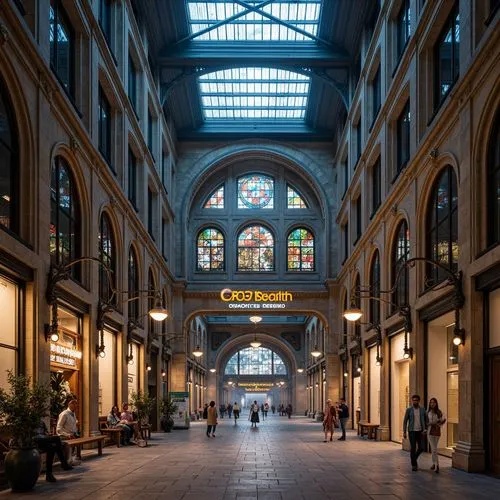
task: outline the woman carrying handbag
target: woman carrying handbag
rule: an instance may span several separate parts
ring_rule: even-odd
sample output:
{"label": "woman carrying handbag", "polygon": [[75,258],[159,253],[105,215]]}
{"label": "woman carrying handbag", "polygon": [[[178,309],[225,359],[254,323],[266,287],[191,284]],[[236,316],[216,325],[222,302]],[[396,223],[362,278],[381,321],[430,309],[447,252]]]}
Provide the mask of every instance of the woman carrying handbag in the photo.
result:
{"label": "woman carrying handbag", "polygon": [[431,398],[429,402],[428,417],[429,422],[428,433],[428,438],[432,454],[432,463],[431,470],[435,470],[436,473],[439,473],[438,445],[441,434],[441,426],[447,421],[443,413],[439,408],[438,403],[436,398]]}

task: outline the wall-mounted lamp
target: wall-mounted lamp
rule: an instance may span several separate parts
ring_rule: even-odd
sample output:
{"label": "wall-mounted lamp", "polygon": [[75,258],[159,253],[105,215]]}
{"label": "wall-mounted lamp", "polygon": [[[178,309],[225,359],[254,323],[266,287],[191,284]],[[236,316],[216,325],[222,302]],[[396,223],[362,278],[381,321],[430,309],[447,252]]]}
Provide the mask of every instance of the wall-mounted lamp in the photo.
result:
{"label": "wall-mounted lamp", "polygon": [[104,341],[104,332],[102,329],[100,332],[100,344],[96,345],[96,357],[105,358],[106,355]]}
{"label": "wall-mounted lamp", "polygon": [[377,355],[376,358],[376,366],[381,366],[383,361],[383,358],[381,356]]}
{"label": "wall-mounted lamp", "polygon": [[403,359],[413,359],[413,348],[408,346],[408,333],[405,329],[404,336],[404,344],[403,355]]}
{"label": "wall-mounted lamp", "polygon": [[464,344],[465,338],[465,333],[464,329],[457,327],[456,323],[455,326],[453,333],[453,343],[456,347],[457,346]]}
{"label": "wall-mounted lamp", "polygon": [[317,344],[311,352],[311,355],[316,358],[320,356],[321,356],[322,352],[318,350]]}
{"label": "wall-mounted lamp", "polygon": [[304,371],[304,369],[302,368],[298,368],[297,371],[299,373],[303,373]]}
{"label": "wall-mounted lamp", "polygon": [[152,369],[151,365],[147,364],[146,365],[146,369],[148,372],[152,370]]}
{"label": "wall-mounted lamp", "polygon": [[197,345],[195,350],[192,351],[193,357],[194,355],[197,359],[198,358],[202,356],[203,356],[203,352],[200,347],[201,346]]}
{"label": "wall-mounted lamp", "polygon": [[215,373],[216,371],[216,369],[215,368],[212,368],[209,370],[211,373]]}
{"label": "wall-mounted lamp", "polygon": [[195,387],[198,388],[199,386],[199,384],[197,383],[195,383]]}
{"label": "wall-mounted lamp", "polygon": [[54,330],[52,329],[52,325],[46,324],[45,325],[45,332],[44,330],[45,338],[46,342],[50,341],[55,343],[59,341],[59,335],[58,330]]}
{"label": "wall-mounted lamp", "polygon": [[126,361],[128,365],[133,365],[134,361],[133,353],[132,348],[132,343],[129,343],[129,352],[126,356]]}
{"label": "wall-mounted lamp", "polygon": [[150,311],[149,309],[149,314],[152,319],[156,321],[164,321],[168,317],[168,313],[167,309],[163,305],[162,298],[159,292],[156,296],[154,306]]}
{"label": "wall-mounted lamp", "polygon": [[348,373],[346,370],[344,373],[344,377],[348,377]]}
{"label": "wall-mounted lamp", "polygon": [[166,375],[166,371],[163,369],[162,368],[161,375],[163,377],[167,376]]}

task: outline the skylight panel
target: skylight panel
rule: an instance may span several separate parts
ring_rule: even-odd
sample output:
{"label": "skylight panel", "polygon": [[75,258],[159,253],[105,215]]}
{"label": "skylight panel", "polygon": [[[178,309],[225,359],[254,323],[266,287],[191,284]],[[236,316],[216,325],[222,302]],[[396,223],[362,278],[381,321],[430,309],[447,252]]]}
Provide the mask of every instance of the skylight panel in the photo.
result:
{"label": "skylight panel", "polygon": [[208,120],[304,120],[307,106],[310,86],[310,76],[274,68],[248,67],[250,68],[234,68],[215,72],[200,76],[198,80],[204,117]]}
{"label": "skylight panel", "polygon": [[[259,8],[258,7],[262,0],[247,0],[248,5],[256,8],[256,10],[248,9],[232,0],[187,0],[189,20],[192,34],[201,33],[192,39],[196,41],[244,41],[261,42],[269,41],[302,42],[315,40],[306,34],[317,36],[322,0],[278,0]],[[306,33],[302,33],[280,22],[281,21]],[[204,32],[202,31],[213,26],[211,30]],[[217,25],[229,19],[227,23]]]}

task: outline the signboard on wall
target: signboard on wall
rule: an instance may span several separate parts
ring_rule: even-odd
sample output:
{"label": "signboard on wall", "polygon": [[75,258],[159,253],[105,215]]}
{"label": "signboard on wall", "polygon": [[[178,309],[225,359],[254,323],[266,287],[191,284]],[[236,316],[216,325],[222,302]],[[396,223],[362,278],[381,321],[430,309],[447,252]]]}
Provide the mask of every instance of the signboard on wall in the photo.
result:
{"label": "signboard on wall", "polygon": [[189,392],[170,392],[169,397],[173,403],[177,406],[177,410],[172,416],[174,423],[174,429],[185,429],[189,428],[190,424],[189,411]]}
{"label": "signboard on wall", "polygon": [[266,310],[285,309],[288,302],[293,302],[293,294],[288,291],[269,291],[247,290],[233,290],[226,288],[220,291],[220,299],[231,309],[260,310]]}

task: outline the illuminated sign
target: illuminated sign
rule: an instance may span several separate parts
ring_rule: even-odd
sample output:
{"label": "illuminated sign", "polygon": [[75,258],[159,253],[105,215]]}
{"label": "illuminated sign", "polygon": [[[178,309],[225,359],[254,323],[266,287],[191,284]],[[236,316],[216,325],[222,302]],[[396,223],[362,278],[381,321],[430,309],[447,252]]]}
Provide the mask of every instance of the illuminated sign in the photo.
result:
{"label": "illuminated sign", "polygon": [[286,303],[293,301],[293,296],[291,292],[286,291],[266,292],[254,290],[240,290],[236,291],[226,288],[220,291],[220,297],[223,302],[227,303],[230,309],[283,309],[286,307]]}
{"label": "illuminated sign", "polygon": [[76,367],[76,361],[82,358],[82,352],[75,349],[58,344],[54,343],[50,343],[50,361],[72,367]]}

